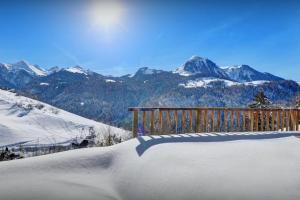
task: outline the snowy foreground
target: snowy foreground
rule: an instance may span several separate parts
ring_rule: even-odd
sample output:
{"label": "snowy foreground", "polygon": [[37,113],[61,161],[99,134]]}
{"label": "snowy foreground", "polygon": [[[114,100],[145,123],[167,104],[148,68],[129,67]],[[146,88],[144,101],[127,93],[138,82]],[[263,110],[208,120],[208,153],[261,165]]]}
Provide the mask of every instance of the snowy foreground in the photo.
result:
{"label": "snowy foreground", "polygon": [[100,137],[108,134],[115,135],[119,137],[126,138],[129,136],[129,132],[91,120],[82,117],[65,111],[41,102],[28,98],[24,97],[8,91],[0,90],[0,147],[10,145],[10,146],[22,144],[23,146],[27,146],[41,144],[69,144],[71,140],[83,138],[90,134],[91,129]]}
{"label": "snowy foreground", "polygon": [[62,200],[93,199],[101,200],[112,199],[135,200],[148,200],[167,199],[171,200],[196,199],[245,200],[249,199],[262,200],[300,200],[300,142],[299,133],[279,133],[257,134],[253,133],[248,135],[222,135],[218,134],[204,135],[187,135],[144,137],[133,139],[111,147],[93,148],[75,150],[48,155],[19,160],[0,162],[0,199],[11,200]]}

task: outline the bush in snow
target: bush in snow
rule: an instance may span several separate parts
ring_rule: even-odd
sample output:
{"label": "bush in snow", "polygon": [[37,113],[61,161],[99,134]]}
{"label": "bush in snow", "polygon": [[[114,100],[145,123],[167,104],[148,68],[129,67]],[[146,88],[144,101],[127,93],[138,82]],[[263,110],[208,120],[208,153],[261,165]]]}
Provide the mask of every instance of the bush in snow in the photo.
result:
{"label": "bush in snow", "polygon": [[35,105],[35,109],[36,108],[40,110],[44,108],[44,105],[40,103],[39,103]]}

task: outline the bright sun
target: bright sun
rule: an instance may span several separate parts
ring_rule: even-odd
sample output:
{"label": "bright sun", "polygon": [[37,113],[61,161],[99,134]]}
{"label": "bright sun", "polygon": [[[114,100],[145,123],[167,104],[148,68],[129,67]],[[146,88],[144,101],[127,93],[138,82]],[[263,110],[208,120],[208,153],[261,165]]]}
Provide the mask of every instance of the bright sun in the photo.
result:
{"label": "bright sun", "polygon": [[107,1],[101,1],[95,2],[92,6],[91,11],[92,25],[96,27],[100,27],[106,29],[104,30],[108,30],[119,24],[123,13],[123,8],[120,2],[111,0],[111,1],[105,0]]}

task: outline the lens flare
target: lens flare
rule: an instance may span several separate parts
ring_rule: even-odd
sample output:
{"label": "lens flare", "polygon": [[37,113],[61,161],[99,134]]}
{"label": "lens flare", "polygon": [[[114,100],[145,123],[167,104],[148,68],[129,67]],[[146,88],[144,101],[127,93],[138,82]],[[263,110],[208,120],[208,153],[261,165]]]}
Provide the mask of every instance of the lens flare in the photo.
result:
{"label": "lens flare", "polygon": [[121,3],[118,1],[98,1],[92,4],[91,12],[92,24],[95,27],[100,27],[106,30],[110,29],[114,27],[119,24],[124,10]]}

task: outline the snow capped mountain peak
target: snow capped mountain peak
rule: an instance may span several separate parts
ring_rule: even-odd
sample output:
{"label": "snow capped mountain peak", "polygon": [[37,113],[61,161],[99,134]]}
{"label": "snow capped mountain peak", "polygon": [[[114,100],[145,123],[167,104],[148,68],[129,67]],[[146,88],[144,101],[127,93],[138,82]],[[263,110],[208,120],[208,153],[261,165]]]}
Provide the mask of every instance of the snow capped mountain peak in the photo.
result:
{"label": "snow capped mountain peak", "polygon": [[226,74],[231,78],[229,79],[235,80],[241,82],[257,81],[262,80],[268,81],[275,80],[284,80],[281,78],[268,73],[263,73],[258,71],[254,69],[248,65],[242,64],[244,65],[236,65],[222,68]]}
{"label": "snow capped mountain peak", "polygon": [[41,76],[45,76],[46,75],[46,71],[38,66],[39,65],[33,65],[28,63],[27,61],[22,60],[18,62],[13,64],[7,65],[8,66],[8,70],[13,71],[18,71],[23,70],[33,75]]}
{"label": "snow capped mountain peak", "polygon": [[222,78],[226,77],[226,75],[222,70],[222,69],[217,66],[214,62],[206,58],[203,58],[199,56],[193,56],[180,67],[175,70],[174,73],[177,73],[183,76],[188,76],[197,74],[197,75],[214,77],[218,77]]}
{"label": "snow capped mountain peak", "polygon": [[65,71],[69,71],[67,72],[82,74],[87,75],[88,73],[88,71],[79,66],[75,66],[73,67],[69,67],[62,69]]}

